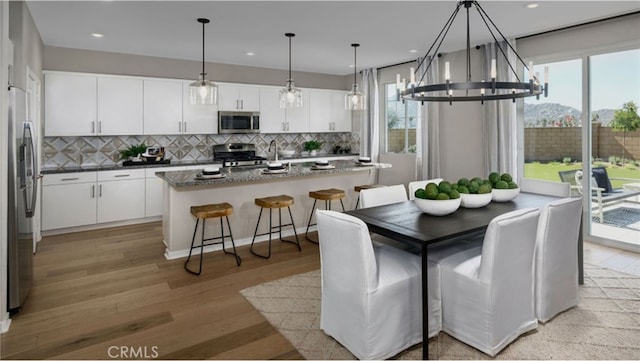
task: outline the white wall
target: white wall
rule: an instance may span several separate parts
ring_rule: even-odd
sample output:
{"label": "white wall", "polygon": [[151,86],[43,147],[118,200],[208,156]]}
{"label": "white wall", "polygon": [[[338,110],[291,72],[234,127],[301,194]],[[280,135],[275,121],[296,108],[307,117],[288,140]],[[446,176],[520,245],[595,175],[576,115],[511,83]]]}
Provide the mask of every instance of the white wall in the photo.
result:
{"label": "white wall", "polygon": [[[5,1],[0,1],[0,82],[3,86],[0,95],[0,123],[4,126],[0,126],[0,144],[4,147],[8,144],[8,129],[5,125],[8,124],[8,116],[7,101],[8,93],[3,85],[8,83],[8,62],[7,55],[9,51],[9,25],[9,3]],[[0,333],[7,332],[10,322],[8,313],[6,312],[7,306],[7,283],[6,270],[8,269],[7,256],[7,221],[0,221],[0,268],[2,277],[0,277]],[[8,160],[6,156],[7,152],[3,149],[0,153],[0,188],[0,219],[6,220],[8,216],[7,211],[7,174]]]}

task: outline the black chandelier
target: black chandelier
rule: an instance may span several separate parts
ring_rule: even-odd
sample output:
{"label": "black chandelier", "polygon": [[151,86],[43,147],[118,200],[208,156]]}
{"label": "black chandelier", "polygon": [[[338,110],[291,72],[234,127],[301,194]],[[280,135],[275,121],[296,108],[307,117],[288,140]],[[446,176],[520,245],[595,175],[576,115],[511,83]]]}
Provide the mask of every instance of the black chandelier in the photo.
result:
{"label": "black chandelier", "polygon": [[[540,74],[534,74],[532,61],[527,66],[477,1],[469,0],[467,1],[459,1],[454,11],[432,44],[415,71],[411,67],[409,83],[397,76],[397,99],[403,101],[408,100],[424,102],[426,101],[439,102],[477,101],[512,99],[514,103],[516,99],[534,96],[538,98],[541,94],[548,95],[548,68],[545,66],[544,85],[540,84]],[[445,61],[445,83],[425,85],[423,81],[431,66],[447,34],[460,10],[463,6],[466,10],[467,19],[466,46],[466,82],[451,82],[449,63]],[[514,82],[497,80],[496,59],[491,59],[490,81],[472,81],[471,74],[471,56],[469,15],[469,9],[474,6],[493,38],[497,48],[504,58],[508,67],[518,81]],[[509,60],[505,50],[498,40],[496,33],[500,35],[501,39],[513,52],[520,62],[529,73],[529,82],[522,82]],[[416,81],[416,75],[421,68],[425,68],[420,79]]]}

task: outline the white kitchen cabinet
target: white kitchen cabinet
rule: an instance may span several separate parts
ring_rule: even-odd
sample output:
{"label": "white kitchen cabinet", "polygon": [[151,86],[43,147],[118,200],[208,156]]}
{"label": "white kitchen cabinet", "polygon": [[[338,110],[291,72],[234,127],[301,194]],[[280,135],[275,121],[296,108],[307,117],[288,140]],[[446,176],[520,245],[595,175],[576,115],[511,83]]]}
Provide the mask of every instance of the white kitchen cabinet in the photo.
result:
{"label": "white kitchen cabinet", "polygon": [[331,132],[331,121],[332,92],[328,90],[311,90],[310,93],[310,132]]}
{"label": "white kitchen cabinet", "polygon": [[155,175],[155,172],[168,171],[173,171],[181,169],[177,167],[165,168],[159,168],[145,169],[145,217],[161,216],[163,212],[163,185],[164,181]]}
{"label": "white kitchen cabinet", "polygon": [[260,96],[259,87],[255,86],[242,85],[220,84],[218,90],[219,110],[226,111],[260,111]]}
{"label": "white kitchen cabinet", "polygon": [[279,88],[273,87],[260,87],[259,93],[260,103],[260,133],[280,133],[285,131],[285,125],[286,121],[285,114],[285,109],[280,108],[279,103]]}
{"label": "white kitchen cabinet", "polygon": [[346,91],[332,91],[331,96],[331,121],[330,130],[334,132],[352,132],[352,110],[345,110],[345,97],[347,93]]}
{"label": "white kitchen cabinet", "polygon": [[42,197],[41,204],[42,208],[41,225],[43,230],[81,226],[84,225],[95,224],[97,212],[96,203],[96,188],[97,172],[81,172],[79,173],[65,173],[61,174],[45,175],[42,182]]}
{"label": "white kitchen cabinet", "polygon": [[68,73],[46,72],[45,76],[44,95],[45,99],[44,136],[76,136],[95,135],[97,127],[96,120],[97,88],[97,77],[93,75],[76,74]]}
{"label": "white kitchen cabinet", "polygon": [[214,105],[190,104],[189,93],[189,84],[193,81],[183,82],[183,122],[181,132],[183,134],[217,134],[218,130],[217,118],[218,106]]}
{"label": "white kitchen cabinet", "polygon": [[98,172],[97,197],[97,223],[101,223],[143,218],[145,217],[145,174],[144,169],[136,169],[128,170],[124,170],[108,171]]}
{"label": "white kitchen cabinet", "polygon": [[143,80],[138,78],[126,77],[118,77],[98,76],[97,81],[97,118],[96,135],[143,135]]}
{"label": "white kitchen cabinet", "polygon": [[144,115],[144,135],[156,135],[179,134],[183,132],[183,96],[182,81],[169,80],[145,79],[143,83],[144,87],[143,103]]}
{"label": "white kitchen cabinet", "polygon": [[303,106],[299,108],[290,108],[286,109],[286,131],[294,133],[304,133],[309,132],[310,128],[310,93],[309,89],[302,89]]}

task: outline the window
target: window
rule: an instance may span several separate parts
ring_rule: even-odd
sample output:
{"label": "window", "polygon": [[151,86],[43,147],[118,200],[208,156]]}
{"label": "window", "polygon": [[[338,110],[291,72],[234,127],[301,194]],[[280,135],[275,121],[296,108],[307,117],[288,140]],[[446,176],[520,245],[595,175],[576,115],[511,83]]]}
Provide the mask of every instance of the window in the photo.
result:
{"label": "window", "polygon": [[385,99],[386,149],[387,153],[416,153],[416,129],[418,109],[418,103],[409,101],[404,103],[397,100],[397,91],[395,83],[388,83],[384,85],[385,87]]}

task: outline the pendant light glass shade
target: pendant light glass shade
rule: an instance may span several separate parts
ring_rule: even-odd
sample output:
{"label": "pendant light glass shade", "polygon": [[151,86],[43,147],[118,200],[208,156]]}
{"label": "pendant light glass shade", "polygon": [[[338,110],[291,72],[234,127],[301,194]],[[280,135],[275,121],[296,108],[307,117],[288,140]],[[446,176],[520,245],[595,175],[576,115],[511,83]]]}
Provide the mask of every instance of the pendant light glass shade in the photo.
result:
{"label": "pendant light glass shade", "polygon": [[210,105],[217,104],[217,86],[212,82],[206,79],[205,64],[205,24],[211,22],[205,18],[198,18],[197,21],[202,24],[202,71],[197,81],[194,82],[189,85],[190,104],[199,105]]}
{"label": "pendant light glass shade", "polygon": [[296,88],[293,80],[291,74],[291,38],[296,35],[293,33],[286,33],[285,36],[289,38],[289,76],[286,82],[286,87],[279,91],[279,100],[280,108],[301,108],[303,105],[302,91],[300,89]]}
{"label": "pendant light glass shade", "polygon": [[354,49],[354,81],[352,86],[352,90],[346,94],[345,99],[345,110],[362,110],[366,109],[364,95],[358,90],[356,64],[357,59],[356,54],[357,48],[361,45],[357,44],[350,44]]}

